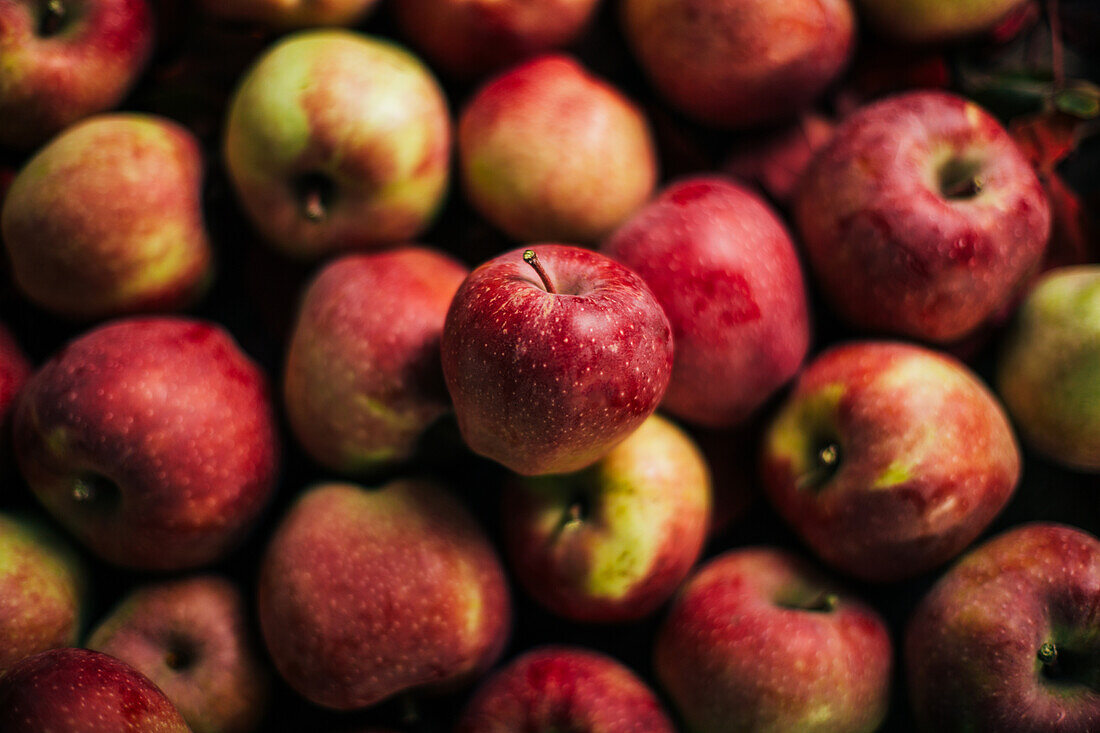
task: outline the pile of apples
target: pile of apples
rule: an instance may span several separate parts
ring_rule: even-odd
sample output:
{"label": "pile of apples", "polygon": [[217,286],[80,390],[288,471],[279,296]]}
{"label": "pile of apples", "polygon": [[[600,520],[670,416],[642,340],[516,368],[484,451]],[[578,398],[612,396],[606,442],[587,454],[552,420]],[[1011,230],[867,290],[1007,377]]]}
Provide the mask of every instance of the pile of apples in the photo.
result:
{"label": "pile of apples", "polygon": [[764,731],[1100,731],[1100,319],[1096,228],[1099,5],[1083,0],[188,0],[0,0],[0,732],[641,733]]}

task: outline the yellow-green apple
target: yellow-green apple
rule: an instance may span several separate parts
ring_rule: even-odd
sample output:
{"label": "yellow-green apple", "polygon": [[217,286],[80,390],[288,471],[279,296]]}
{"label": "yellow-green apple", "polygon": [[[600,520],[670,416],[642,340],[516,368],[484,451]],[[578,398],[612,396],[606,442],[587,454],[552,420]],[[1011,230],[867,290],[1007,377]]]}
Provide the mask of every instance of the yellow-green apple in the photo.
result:
{"label": "yellow-green apple", "polygon": [[803,274],[793,243],[779,216],[756,194],[730,180],[715,176],[687,178],[670,186],[622,226],[601,247],[601,251],[637,272],[650,287],[671,323],[675,344],[674,371],[661,407],[687,422],[712,427],[732,426],[744,420],[795,375],[806,354],[811,333]]}
{"label": "yellow-green apple", "polygon": [[65,648],[47,651],[24,659],[0,679],[0,729],[7,733],[179,733],[190,733],[190,729],[166,697],[149,679],[126,664],[108,655],[84,649]]}
{"label": "yellow-green apple", "polygon": [[885,342],[859,342],[830,348],[806,367],[764,437],[761,473],[766,492],[777,510],[822,560],[864,580],[891,581],[923,573],[951,559],[975,539],[1009,501],[1020,476],[1020,458],[1013,431],[998,401],[972,372],[954,358],[913,345]]}
{"label": "yellow-green apple", "polygon": [[1054,269],[1045,274],[1030,292],[1018,310],[1015,324],[1005,344],[997,365],[996,386],[1025,442],[1060,463],[1086,471],[1100,471],[1100,306],[1100,266],[1090,265]]}
{"label": "yellow-green apple", "polygon": [[36,522],[10,515],[0,514],[0,675],[23,658],[49,649],[75,645],[79,633],[86,585],[84,570],[78,558],[62,541]]}
{"label": "yellow-green apple", "polygon": [[375,247],[409,240],[427,227],[443,199],[449,175],[451,128],[447,103],[438,84],[421,61],[395,43],[346,31],[329,29],[295,34],[270,48],[245,75],[231,102],[223,145],[228,172],[246,212],[258,230],[285,254],[313,259],[340,250]]}
{"label": "yellow-green apple", "polygon": [[635,273],[598,252],[566,245],[544,244],[507,252],[477,267],[459,288],[447,314],[441,344],[443,370],[462,436],[472,451],[500,462],[517,473],[532,475],[577,471],[595,462],[634,431],[655,409],[667,389],[673,360],[673,341],[668,319],[644,281]]}
{"label": "yellow-green apple", "polygon": [[744,128],[789,118],[807,107],[843,72],[854,48],[855,14],[848,0],[627,0],[621,6],[622,28],[633,52],[656,88],[670,104],[700,122],[724,128]]}
{"label": "yellow-green apple", "polygon": [[1001,24],[1030,4],[1031,0],[858,0],[862,12],[876,29],[891,37],[911,43],[939,43],[993,32]]}
{"label": "yellow-green apple", "polygon": [[404,0],[392,7],[401,31],[440,69],[456,78],[473,78],[524,59],[568,44],[582,33],[598,4],[597,0]]}
{"label": "yellow-green apple", "polygon": [[503,495],[503,523],[507,553],[518,578],[533,597],[556,614],[578,621],[616,622],[643,618],[667,600],[688,574],[702,550],[709,526],[711,495],[707,463],[691,439],[674,424],[655,414],[592,466],[578,473],[518,479]]}
{"label": "yellow-green apple", "polygon": [[169,699],[195,733],[247,733],[256,729],[265,711],[270,683],[268,671],[251,645],[249,615],[239,591],[229,580],[211,575],[168,581],[139,588],[127,596],[89,636],[85,647],[114,656],[148,677]]}
{"label": "yellow-green apple", "polygon": [[245,534],[273,491],[278,467],[278,435],[265,377],[226,331],[215,325],[187,318],[128,318],[99,327],[70,342],[29,379],[16,403],[13,426],[16,457],[24,476],[39,500],[62,524],[96,554],[111,563],[143,569],[180,569],[220,559]]}
{"label": "yellow-green apple", "polygon": [[467,509],[437,485],[421,480],[400,480],[372,490],[349,484],[323,484],[306,489],[282,520],[269,543],[260,570],[258,596],[260,626],[274,665],[292,688],[316,705],[345,710],[367,707],[399,693],[422,688],[450,688],[486,670],[502,652],[510,626],[510,600],[503,569],[490,542]]}
{"label": "yellow-green apple", "polygon": [[312,457],[329,468],[345,474],[360,474],[411,456],[424,429],[451,408],[440,365],[440,340],[445,317],[455,292],[468,273],[464,265],[437,251],[420,247],[408,246],[381,253],[347,255],[328,264],[310,283],[302,299],[286,359],[284,393],[287,414],[298,441]]}
{"label": "yellow-green apple", "polygon": [[634,672],[613,658],[598,652],[578,647],[548,646],[529,651],[496,672],[482,685],[468,703],[459,720],[455,733],[514,733],[518,731],[574,731],[590,733],[674,733],[675,729],[656,696]]}
{"label": "yellow-green apple", "polygon": [[1051,220],[1047,198],[1032,168],[1001,124],[975,103],[945,92],[917,91],[894,96],[862,108],[846,119],[804,175],[793,210],[813,272],[826,298],[841,317],[858,328],[937,342],[955,341],[972,333],[1007,303],[1040,262],[1049,237]]}
{"label": "yellow-green apple", "polygon": [[140,75],[153,49],[154,21],[147,0],[0,0],[0,147],[27,149],[36,147],[81,118],[110,109],[120,102]]}
{"label": "yellow-green apple", "polygon": [[484,217],[515,240],[523,242],[546,240],[585,243],[601,240],[648,199],[656,182],[657,160],[650,126],[639,108],[608,83],[595,77],[571,57],[553,54],[540,57],[510,69],[486,84],[466,105],[459,120],[458,141],[461,174],[468,200]]}
{"label": "yellow-green apple", "polygon": [[802,176],[817,152],[832,139],[835,123],[827,117],[811,111],[801,115],[796,122],[777,128],[739,137],[722,166],[722,170],[740,179],[753,184],[782,206],[788,206],[797,189]]}
{"label": "yellow-green apple", "polygon": [[912,710],[922,731],[1057,731],[1061,733],[1087,733],[1100,729],[1100,640],[1096,610],[1100,605],[1100,544],[1094,536],[1063,524],[1034,523],[1012,528],[967,554],[938,581],[912,614],[906,630],[904,655]]}
{"label": "yellow-green apple", "polygon": [[778,549],[755,547],[729,551],[707,562],[680,591],[655,640],[654,671],[692,733],[725,733],[732,731],[835,731],[871,733],[881,724],[889,704],[893,659],[890,635],[880,615],[798,557]]}
{"label": "yellow-green apple", "polygon": [[364,18],[377,4],[377,0],[200,0],[201,9],[210,16],[226,20],[255,23],[279,29],[300,28],[318,26],[353,26]]}
{"label": "yellow-green apple", "polygon": [[28,298],[51,311],[71,318],[96,319],[128,313],[177,309],[188,305],[204,292],[212,277],[212,254],[204,223],[202,204],[203,160],[199,144],[187,129],[162,117],[130,114],[99,115],[70,127],[37,153],[19,172],[4,202],[0,222],[16,285]]}

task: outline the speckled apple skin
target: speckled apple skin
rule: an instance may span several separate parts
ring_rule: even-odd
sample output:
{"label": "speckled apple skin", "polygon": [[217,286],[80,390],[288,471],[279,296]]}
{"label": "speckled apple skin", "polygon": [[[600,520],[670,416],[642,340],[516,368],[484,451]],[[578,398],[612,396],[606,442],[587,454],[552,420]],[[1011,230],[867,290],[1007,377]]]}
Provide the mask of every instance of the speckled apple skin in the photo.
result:
{"label": "speckled apple skin", "polygon": [[467,705],[457,725],[456,733],[514,733],[518,731],[583,731],[587,733],[674,733],[675,729],[653,692],[631,670],[607,655],[578,647],[550,646],[527,652],[493,674],[479,689]]}
{"label": "speckled apple skin", "polygon": [[86,581],[84,570],[77,556],[53,534],[26,519],[0,514],[0,675],[23,658],[52,648],[71,646],[76,643],[80,627]]}
{"label": "speckled apple skin", "polygon": [[183,719],[159,689],[145,677],[122,662],[105,654],[83,649],[68,648],[48,651],[25,659],[0,679],[0,729],[7,733],[191,733]]}
{"label": "speckled apple skin", "polygon": [[460,287],[448,311],[441,343],[443,370],[462,436],[472,451],[498,461],[519,474],[532,475],[576,471],[595,462],[634,431],[656,409],[669,383],[673,359],[673,339],[668,319],[644,281],[630,270],[597,252],[566,245],[531,245],[558,293],[548,293],[535,271],[522,259],[523,249],[510,251],[477,267]]}
{"label": "speckled apple skin", "polygon": [[[450,172],[451,122],[444,94],[428,68],[417,57],[390,41],[342,30],[329,29],[293,34],[270,48],[245,75],[231,102],[224,140],[224,153],[230,178],[252,223],[272,244],[290,256],[315,259],[338,251],[373,248],[408,241],[427,227],[444,199]],[[303,175],[323,175],[335,189],[322,222],[306,218],[295,183]]]}
{"label": "speckled apple skin", "polygon": [[[250,612],[237,588],[225,578],[209,575],[165,582],[141,587],[122,600],[87,638],[86,647],[116,657],[151,679],[176,707],[194,733],[246,733],[255,730],[264,713],[269,693],[269,672],[251,646]],[[187,650],[192,657],[186,667],[174,668],[168,656]]]}
{"label": "speckled apple skin", "polygon": [[377,0],[200,0],[200,5],[205,13],[223,20],[253,22],[280,29],[288,29],[321,26],[349,26],[357,24],[377,5]]}
{"label": "speckled apple skin", "polygon": [[806,354],[811,336],[805,286],[800,264],[788,231],[776,213],[756,194],[730,180],[711,176],[690,178],[673,184],[620,228],[601,247],[601,251],[637,272],[650,287],[671,322],[676,347],[673,374],[661,407],[685,421],[710,427],[738,425],[795,375]]}
{"label": "speckled apple skin", "polygon": [[315,704],[342,710],[365,708],[408,689],[452,687],[486,670],[501,654],[510,629],[510,599],[503,570],[493,547],[469,512],[445,491],[428,482],[401,480],[372,491],[346,483],[313,486],[300,497],[276,530],[264,557],[259,578],[258,602],[261,631],[277,670],[296,691]]}
{"label": "speckled apple skin", "polygon": [[457,78],[470,79],[529,57],[570,43],[582,33],[598,4],[597,0],[403,0],[392,8],[404,35],[432,61],[434,66]]}
{"label": "speckled apple skin", "polygon": [[154,30],[152,14],[147,0],[65,0],[64,5],[75,18],[56,37],[44,38],[38,35],[39,18],[45,6],[40,0],[0,0],[0,66],[4,71],[0,86],[0,146],[28,149],[36,147],[81,118],[112,108],[124,97],[141,73],[152,51]]}
{"label": "speckled apple skin", "polygon": [[997,365],[996,386],[1025,442],[1056,461],[1081,470],[1100,471],[1100,302],[1100,266],[1085,266],[1054,269],[1040,279],[1019,308],[1014,326],[1005,342]]}
{"label": "speckled apple skin", "polygon": [[650,126],[640,109],[615,88],[593,76],[573,58],[550,53],[514,67],[487,83],[467,104],[460,117],[458,135],[460,165],[466,195],[478,213],[519,242],[554,241],[594,243],[611,232],[650,197],[656,181],[658,164]]}
{"label": "speckled apple skin", "polygon": [[[997,730],[1006,732],[1047,731],[1054,733],[1086,733],[1100,729],[1100,696],[1096,682],[1100,674],[1100,640],[1097,635],[1096,609],[1100,606],[1100,542],[1085,532],[1065,525],[1034,523],[1013,528],[969,553],[940,579],[915,610],[905,632],[905,655],[911,708],[923,731]],[[1060,655],[1077,654],[1080,677],[1091,680],[1088,684],[1059,684],[1046,681],[1036,654],[1044,642],[1054,642]]]}
{"label": "speckled apple skin", "polygon": [[329,264],[314,278],[304,294],[286,360],[284,390],[286,410],[297,439],[315,460],[341,473],[358,475],[411,456],[423,431],[451,408],[442,373],[439,345],[447,310],[468,268],[437,250],[409,246],[376,254],[348,255]]}
{"label": "speckled apple skin", "polygon": [[[530,594],[554,613],[577,621],[618,622],[644,618],[672,596],[701,553],[710,520],[711,488],[707,464],[691,439],[674,424],[655,414],[595,464],[581,473],[514,480],[503,494],[502,522],[507,553],[516,575]],[[571,519],[570,508],[577,500],[587,507],[586,515]]]}
{"label": "speckled apple skin", "polygon": [[811,104],[846,67],[854,49],[855,16],[849,0],[627,0],[621,4],[622,29],[634,53],[655,87],[669,103],[701,122],[723,128],[746,128],[791,117]]}
{"label": "speckled apple skin", "polygon": [[6,435],[6,427],[9,412],[16,396],[24,383],[31,373],[31,364],[11,333],[4,324],[0,322],[0,436]]}
{"label": "speckled apple skin", "polygon": [[[1039,265],[1050,234],[1051,218],[1046,196],[1032,168],[1000,123],[976,104],[947,93],[919,91],[894,96],[858,110],[839,126],[831,142],[815,159],[803,179],[793,209],[813,273],[825,297],[842,318],[859,329],[945,343],[967,336],[1003,307]],[[974,163],[982,180],[982,190],[972,198],[948,199],[941,192],[938,168],[954,156]]]}
{"label": "speckled apple skin", "polygon": [[[116,321],[93,330],[69,343],[31,377],[17,402],[13,425],[16,456],[24,476],[41,503],[85,545],[106,561],[134,568],[164,570],[193,567],[218,559],[241,539],[273,492],[278,468],[278,437],[265,377],[226,331],[210,323],[181,318],[140,318]],[[82,501],[74,494],[87,474],[101,474],[119,487],[117,506]]]}
{"label": "speckled apple skin", "polygon": [[15,178],[0,212],[0,224],[17,286],[29,299],[51,311],[70,318],[97,319],[130,313],[182,309],[205,292],[213,273],[213,257],[202,214],[203,157],[197,140],[187,129],[165,118],[132,113],[94,116],[66,130],[37,153]]}
{"label": "speckled apple skin", "polygon": [[[823,561],[863,580],[894,581],[929,570],[954,557],[979,535],[1010,499],[1020,478],[1020,454],[1010,424],[998,401],[972,372],[954,358],[906,343],[858,342],[832,348],[816,358],[800,376],[788,398],[768,428],[764,438],[761,474],[766,493],[777,510]],[[831,441],[840,448],[836,472],[817,486],[812,480],[816,450]]]}
{"label": "speckled apple skin", "polygon": [[876,29],[894,38],[913,43],[938,43],[976,35],[992,31],[1015,11],[1027,4],[1029,0],[858,0],[858,4],[869,21]]}

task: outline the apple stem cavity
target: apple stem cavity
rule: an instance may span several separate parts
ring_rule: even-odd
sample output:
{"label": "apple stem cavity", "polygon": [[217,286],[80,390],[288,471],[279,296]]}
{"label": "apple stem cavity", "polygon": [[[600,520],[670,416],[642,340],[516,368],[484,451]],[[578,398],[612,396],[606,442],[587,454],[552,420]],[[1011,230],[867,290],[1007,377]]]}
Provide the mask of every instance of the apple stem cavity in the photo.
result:
{"label": "apple stem cavity", "polygon": [[45,5],[45,11],[42,16],[39,26],[39,35],[42,37],[50,37],[56,35],[61,29],[65,23],[67,14],[65,4],[60,0],[48,0]]}
{"label": "apple stem cavity", "polygon": [[838,469],[841,458],[840,446],[835,442],[830,441],[817,448],[813,461],[813,466],[798,480],[798,488],[808,490],[820,488],[831,479]]}
{"label": "apple stem cavity", "polygon": [[956,158],[951,158],[940,168],[939,175],[941,192],[944,197],[951,200],[964,200],[973,198],[982,192],[986,183],[979,172],[979,167],[976,163]]}
{"label": "apple stem cavity", "polygon": [[1038,648],[1037,657],[1046,669],[1055,669],[1057,665],[1058,654],[1056,645],[1052,642],[1045,642]]}
{"label": "apple stem cavity", "polygon": [[76,479],[71,495],[75,502],[86,507],[100,511],[109,511],[117,504],[119,497],[118,487],[110,480],[97,474],[87,474]]}
{"label": "apple stem cavity", "polygon": [[551,294],[558,294],[547,273],[539,260],[537,255],[534,250],[529,249],[524,251],[522,257],[524,261],[534,269],[540,278],[546,291]]}
{"label": "apple stem cavity", "polygon": [[195,651],[193,647],[187,640],[180,638],[175,638],[169,643],[167,652],[165,656],[165,663],[168,668],[174,671],[183,671],[191,667],[195,661]]}

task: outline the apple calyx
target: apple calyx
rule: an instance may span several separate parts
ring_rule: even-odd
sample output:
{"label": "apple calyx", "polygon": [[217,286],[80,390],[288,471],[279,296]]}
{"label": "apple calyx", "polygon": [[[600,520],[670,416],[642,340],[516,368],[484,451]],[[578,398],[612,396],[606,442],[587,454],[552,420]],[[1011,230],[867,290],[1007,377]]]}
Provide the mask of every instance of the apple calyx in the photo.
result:
{"label": "apple calyx", "polygon": [[308,173],[300,176],[294,182],[295,193],[300,205],[300,214],[308,221],[314,223],[322,223],[327,217],[335,191],[333,183],[329,177],[319,173]]}
{"label": "apple calyx", "polygon": [[39,37],[48,38],[57,35],[64,26],[68,18],[67,8],[61,0],[47,0],[45,7],[39,22],[38,33]]}
{"label": "apple calyx", "polygon": [[797,487],[802,490],[814,490],[822,488],[837,472],[841,458],[840,445],[834,441],[827,441],[816,448],[811,467],[797,480]]}
{"label": "apple calyx", "polygon": [[557,294],[557,292],[534,250],[528,249],[523,252],[522,257],[524,261],[534,269],[540,278],[546,291],[551,294]]}

